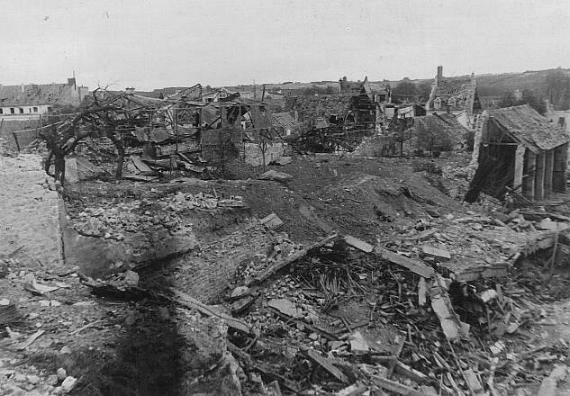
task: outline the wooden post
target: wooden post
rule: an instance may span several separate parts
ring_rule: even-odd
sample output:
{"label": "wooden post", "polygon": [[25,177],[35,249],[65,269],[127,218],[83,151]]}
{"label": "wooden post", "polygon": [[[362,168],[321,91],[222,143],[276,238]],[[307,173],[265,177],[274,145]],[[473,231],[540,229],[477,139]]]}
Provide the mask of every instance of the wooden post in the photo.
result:
{"label": "wooden post", "polygon": [[526,169],[526,173],[524,177],[523,191],[523,195],[530,200],[534,200],[535,194],[535,185],[536,163],[536,156],[531,150],[527,150]]}
{"label": "wooden post", "polygon": [[522,145],[518,145],[516,150],[515,157],[515,166],[513,184],[513,189],[516,190],[520,188],[522,189],[523,179],[524,165],[524,161],[526,148]]}
{"label": "wooden post", "polygon": [[545,198],[550,197],[553,191],[553,174],[554,154],[554,150],[550,150],[545,153],[545,171],[544,190],[544,194]]}
{"label": "wooden post", "polygon": [[535,200],[542,200],[544,197],[545,161],[545,152],[542,152],[537,155],[536,165],[535,186]]}
{"label": "wooden post", "polygon": [[553,172],[553,192],[562,192],[566,191],[566,173],[568,153],[568,144],[565,144],[554,149]]}

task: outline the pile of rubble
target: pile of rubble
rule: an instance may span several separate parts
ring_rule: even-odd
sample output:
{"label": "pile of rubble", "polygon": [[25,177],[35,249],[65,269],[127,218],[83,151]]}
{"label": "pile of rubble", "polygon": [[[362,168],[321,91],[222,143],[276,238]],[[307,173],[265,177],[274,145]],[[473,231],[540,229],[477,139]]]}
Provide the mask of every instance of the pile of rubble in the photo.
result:
{"label": "pile of rubble", "polygon": [[[459,210],[443,215],[446,199],[413,182],[422,176],[414,172],[407,184],[378,176],[349,176],[337,185],[323,187],[328,213],[341,213],[311,242],[301,242],[285,232],[292,216],[265,195],[253,196],[259,188],[272,188],[286,206],[295,202],[287,186],[298,181],[292,175],[272,170],[263,177],[269,181],[215,183],[199,182],[154,184],[152,190],[130,182],[114,185],[96,182],[66,188],[67,230],[74,238],[63,235],[67,249],[98,245],[96,249],[85,251],[79,262],[93,261],[98,268],[110,265],[105,271],[80,271],[76,268],[32,269],[16,251],[0,257],[0,348],[8,354],[0,359],[0,392],[8,394],[57,395],[128,394],[179,391],[185,394],[310,395],[509,395],[532,387],[549,396],[565,376],[569,346],[562,338],[546,339],[536,326],[549,326],[549,314],[543,301],[555,298],[555,285],[566,285],[560,274],[570,255],[570,219],[550,209],[530,208],[507,210],[489,201],[479,211]],[[349,231],[340,227],[347,212],[370,203],[389,228],[362,227]],[[262,216],[245,203],[265,202]],[[364,188],[372,190],[378,199],[369,199]],[[534,293],[547,283],[550,290]]]}
{"label": "pile of rubble", "polygon": [[[541,314],[522,297],[516,284],[505,281],[506,269],[478,273],[477,280],[463,281],[442,263],[460,254],[424,244],[419,250],[410,249],[410,244],[374,246],[353,237],[333,234],[306,248],[292,244],[283,234],[267,259],[249,263],[239,271],[238,284],[227,296],[227,309],[205,305],[179,291],[175,292],[174,303],[195,309],[207,316],[220,318],[229,325],[228,347],[248,376],[242,384],[244,393],[270,395],[290,393],[356,395],[382,390],[404,395],[414,394],[439,395],[483,394],[486,390],[492,394],[509,394],[518,379],[537,383],[569,350],[565,343],[533,346],[529,327]],[[89,282],[84,283],[99,293],[119,290],[110,282]],[[444,240],[436,231],[429,235]],[[530,349],[520,344],[525,339]],[[456,224],[466,224],[461,218]],[[124,286],[119,292],[128,293]],[[406,245],[408,252],[399,249]],[[484,218],[476,224],[486,223]]]}
{"label": "pile of rubble", "polygon": [[[233,305],[251,307],[243,319],[261,330],[255,340],[241,340],[242,351],[236,356],[252,370],[259,370],[268,381],[278,379],[286,392],[301,392],[305,394],[364,394],[379,388],[398,394],[481,394],[485,388],[495,394],[509,394],[513,379],[519,376],[536,379],[569,351],[565,343],[526,350],[520,347],[520,339],[532,339],[524,328],[537,317],[531,306],[522,309],[525,300],[517,298],[517,288],[500,276],[468,283],[441,276],[433,269],[438,267],[436,261],[448,255],[444,250],[422,248],[425,260],[412,259],[368,244],[350,237],[307,250],[292,267],[290,274],[277,279],[267,288],[239,286],[228,296]],[[263,388],[263,381],[256,377],[254,387]],[[536,376],[525,372],[530,364]],[[475,353],[475,339],[482,349]],[[347,242],[357,249],[347,248]]]}

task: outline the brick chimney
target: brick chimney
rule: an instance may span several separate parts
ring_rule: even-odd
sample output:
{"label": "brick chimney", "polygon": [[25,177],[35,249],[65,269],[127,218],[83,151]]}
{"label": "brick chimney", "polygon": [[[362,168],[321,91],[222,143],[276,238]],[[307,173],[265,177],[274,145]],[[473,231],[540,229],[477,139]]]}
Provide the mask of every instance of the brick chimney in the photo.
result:
{"label": "brick chimney", "polygon": [[437,67],[436,83],[437,81],[438,83],[442,80],[443,76],[443,65],[442,67],[441,65]]}

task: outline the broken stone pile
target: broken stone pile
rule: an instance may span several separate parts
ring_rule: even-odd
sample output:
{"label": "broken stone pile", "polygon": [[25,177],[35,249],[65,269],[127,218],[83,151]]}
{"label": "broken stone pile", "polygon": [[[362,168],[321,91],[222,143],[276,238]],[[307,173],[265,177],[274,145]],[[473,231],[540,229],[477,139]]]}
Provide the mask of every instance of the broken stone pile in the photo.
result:
{"label": "broken stone pile", "polygon": [[172,234],[179,233],[186,225],[181,222],[179,212],[196,208],[203,209],[214,209],[218,207],[225,207],[242,208],[246,206],[242,197],[232,197],[225,199],[212,195],[200,193],[194,195],[180,192],[172,196],[157,200],[152,200],[145,199],[119,203],[115,205],[110,203],[105,207],[85,207],[78,215],[72,227],[82,235],[109,238],[120,240],[124,239],[124,232],[135,232],[148,227],[163,227]]}

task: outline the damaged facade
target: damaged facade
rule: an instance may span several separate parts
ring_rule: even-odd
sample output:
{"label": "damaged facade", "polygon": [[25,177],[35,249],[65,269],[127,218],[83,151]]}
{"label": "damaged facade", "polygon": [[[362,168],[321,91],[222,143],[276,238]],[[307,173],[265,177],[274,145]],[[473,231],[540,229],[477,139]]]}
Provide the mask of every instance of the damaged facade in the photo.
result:
{"label": "damaged facade", "polygon": [[425,105],[426,112],[448,112],[457,116],[464,126],[472,126],[474,121],[474,115],[481,111],[481,106],[477,90],[477,85],[475,77],[473,73],[470,78],[445,78],[443,75],[443,66],[438,66],[437,71],[429,98]]}
{"label": "damaged facade", "polygon": [[435,114],[413,117],[413,125],[411,129],[412,145],[416,150],[423,150],[431,152],[452,151],[463,146],[468,130],[460,124],[452,114]]}
{"label": "damaged facade", "polygon": [[563,192],[566,188],[566,176],[569,136],[563,128],[554,124],[527,105],[523,105],[483,112],[475,136],[475,148],[473,154],[473,162],[477,168],[473,181],[469,201],[478,195],[478,191],[483,191],[493,196],[502,198],[509,189],[517,192],[529,200],[541,200],[550,196],[554,192]]}
{"label": "damaged facade", "polygon": [[277,129],[277,131],[281,136],[285,136],[298,135],[301,131],[301,125],[290,113],[286,112],[279,112],[277,113],[273,113],[272,116],[273,127]]}

